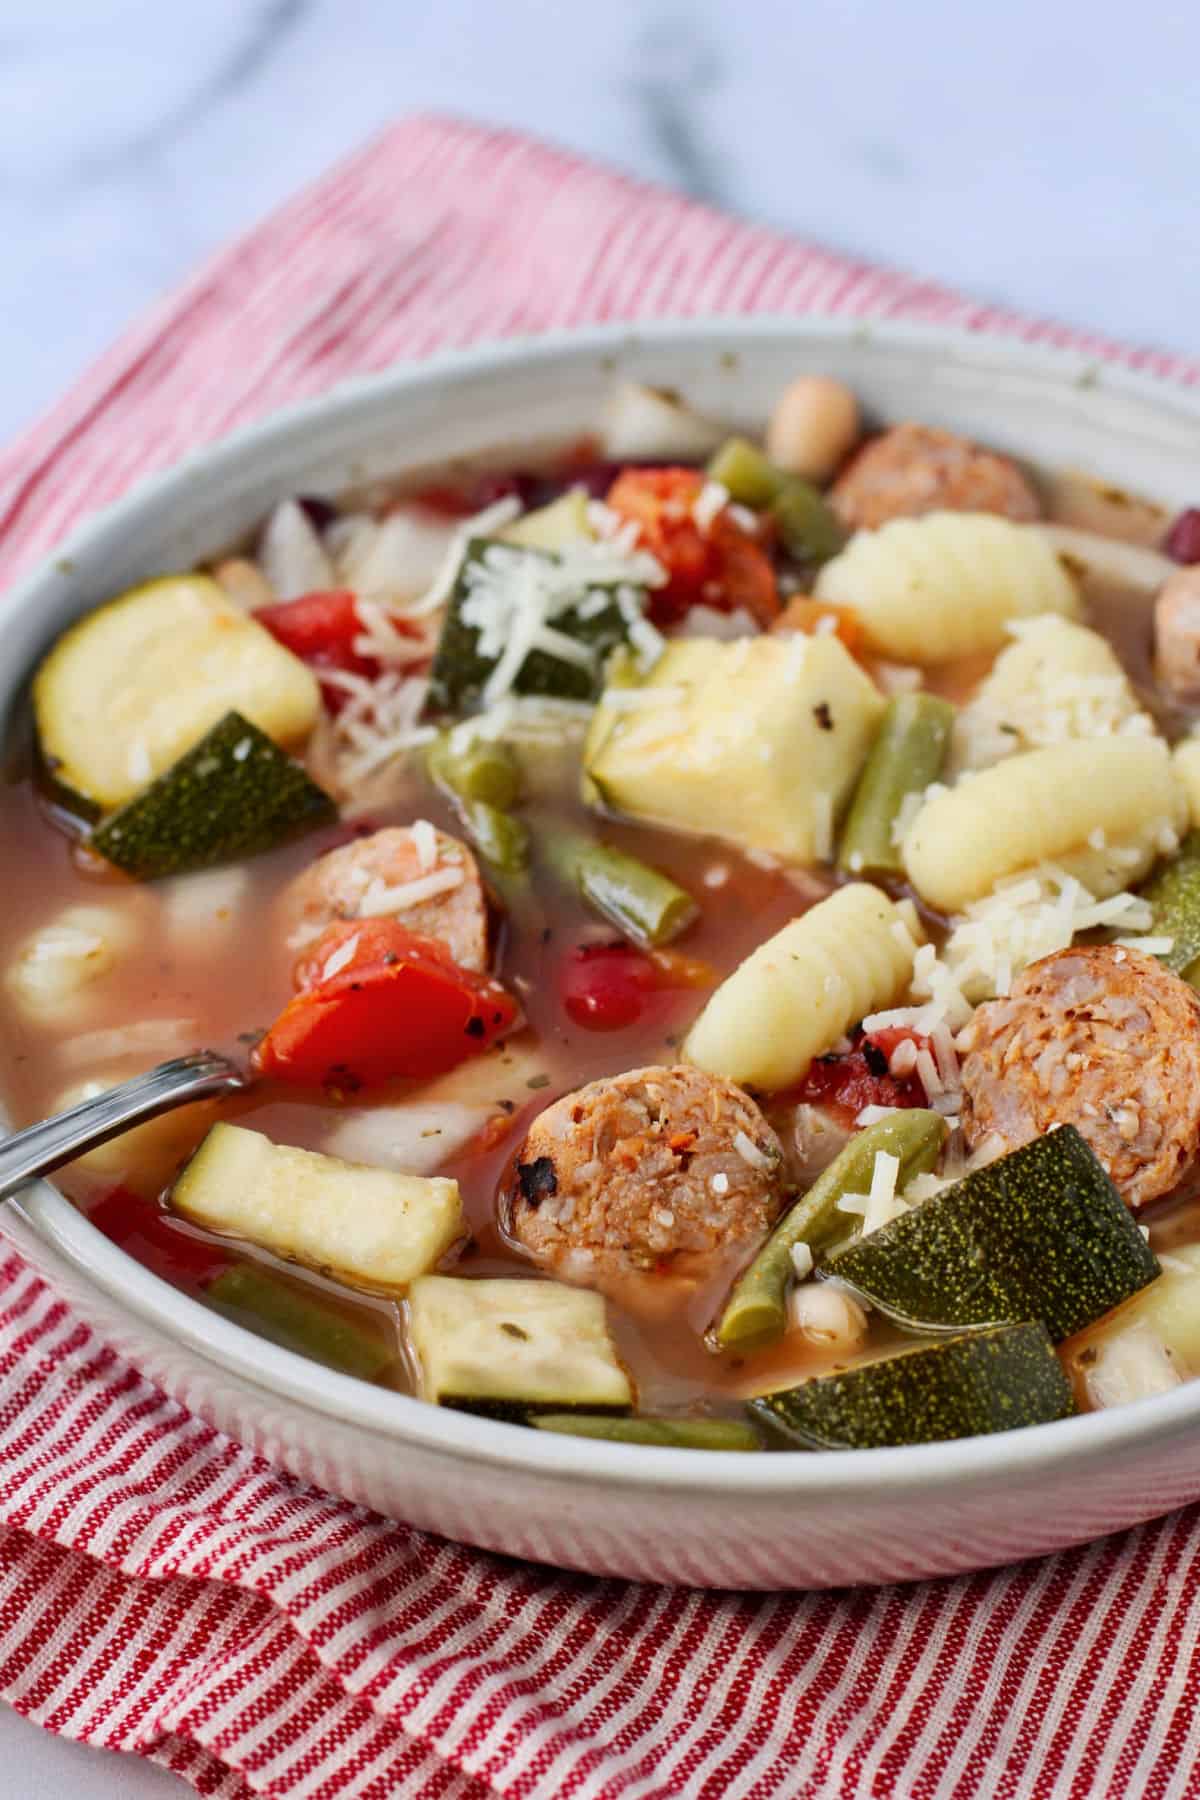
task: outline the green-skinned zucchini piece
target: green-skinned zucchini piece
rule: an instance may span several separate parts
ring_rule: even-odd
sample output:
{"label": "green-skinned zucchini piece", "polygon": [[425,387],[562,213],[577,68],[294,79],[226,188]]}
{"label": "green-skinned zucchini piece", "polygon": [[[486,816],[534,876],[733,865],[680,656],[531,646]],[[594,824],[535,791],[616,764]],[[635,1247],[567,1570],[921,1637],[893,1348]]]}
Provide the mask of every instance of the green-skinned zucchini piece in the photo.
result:
{"label": "green-skinned zucchini piece", "polygon": [[1042,1324],[1025,1322],[943,1339],[869,1363],[810,1379],[799,1386],[751,1401],[751,1411],[769,1427],[805,1448],[866,1449],[949,1440],[998,1432],[1068,1417],[1074,1410],[1072,1388]]}
{"label": "green-skinned zucchini piece", "polygon": [[[614,597],[594,612],[589,602],[605,590],[595,588],[580,594],[580,606],[566,609],[552,620],[552,629],[594,653],[588,667],[536,648],[527,654],[512,682],[513,693],[586,702],[597,698],[603,686],[603,665],[609,653],[628,639],[628,621]],[[500,659],[479,654],[479,630],[462,619],[462,607],[468,591],[468,570],[488,553],[515,559],[527,556],[555,560],[549,553],[489,539],[473,539],[469,545],[449,605],[430,673],[430,707],[437,712],[464,712],[479,704],[483,688]]]}
{"label": "green-skinned zucchini piece", "polygon": [[529,1424],[540,1430],[606,1441],[628,1442],[661,1447],[746,1452],[753,1452],[765,1448],[760,1434],[749,1422],[728,1418],[667,1418],[643,1416],[615,1416],[591,1413],[540,1413],[529,1418]]}
{"label": "green-skinned zucchini piece", "polygon": [[976,1171],[908,1213],[830,1255],[817,1273],[837,1276],[896,1322],[922,1330],[1040,1320],[1056,1343],[1074,1334],[1140,1291],[1160,1274],[1159,1264],[1105,1170],[1074,1127],[1063,1126]]}
{"label": "green-skinned zucchini piece", "polygon": [[301,744],[321,714],[319,690],[314,672],[235,605],[211,577],[192,573],[149,582],[91,611],[59,638],[38,668],[33,681],[33,701],[41,758],[59,787],[80,798],[74,810],[86,818],[88,803],[102,813],[123,805],[169,768],[232,710],[241,713],[282,746]]}
{"label": "green-skinned zucchini piece", "polygon": [[1200,831],[1193,831],[1184,838],[1177,856],[1166,862],[1139,893],[1153,908],[1153,921],[1148,935],[1169,937],[1173,940],[1171,949],[1160,954],[1158,960],[1195,986],[1200,978]]}
{"label": "green-skinned zucchini piece", "polygon": [[526,1420],[532,1410],[626,1411],[633,1402],[632,1389],[609,1338],[604,1299],[595,1292],[550,1281],[425,1275],[412,1283],[407,1302],[409,1343],[420,1374],[421,1397],[442,1405],[508,1419]]}
{"label": "green-skinned zucchini piece", "polygon": [[444,1177],[420,1177],[275,1142],[258,1131],[220,1121],[213,1125],[176,1180],[170,1196],[170,1210],[216,1235],[243,1239],[276,1256],[313,1269],[351,1287],[382,1294],[398,1294],[437,1262],[464,1233],[458,1182]]}
{"label": "green-skinned zucchini piece", "polygon": [[371,1330],[315,1298],[310,1298],[267,1270],[247,1264],[236,1264],[214,1277],[203,1290],[207,1302],[225,1316],[283,1346],[339,1370],[371,1381],[398,1360],[399,1350],[383,1333]]}
{"label": "green-skinned zucchini piece", "polygon": [[301,765],[240,714],[231,712],[136,798],[97,825],[87,841],[96,852],[137,879],[148,880],[180,874],[265,851],[335,816],[335,803]]}

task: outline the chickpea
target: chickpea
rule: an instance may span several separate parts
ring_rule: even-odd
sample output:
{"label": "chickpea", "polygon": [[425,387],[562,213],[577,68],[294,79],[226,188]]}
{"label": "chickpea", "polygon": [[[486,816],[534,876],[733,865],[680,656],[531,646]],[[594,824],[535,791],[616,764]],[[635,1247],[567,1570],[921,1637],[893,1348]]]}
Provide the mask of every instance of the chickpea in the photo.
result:
{"label": "chickpea", "polygon": [[778,400],[769,423],[766,445],[769,458],[782,469],[819,484],[829,479],[856,443],[861,428],[856,398],[849,388],[832,378],[820,376],[801,376],[788,385]]}
{"label": "chickpea", "polygon": [[813,1281],[803,1283],[794,1289],[790,1298],[790,1317],[792,1326],[816,1343],[829,1348],[848,1351],[861,1342],[867,1331],[866,1315],[857,1301],[842,1288],[831,1283]]}

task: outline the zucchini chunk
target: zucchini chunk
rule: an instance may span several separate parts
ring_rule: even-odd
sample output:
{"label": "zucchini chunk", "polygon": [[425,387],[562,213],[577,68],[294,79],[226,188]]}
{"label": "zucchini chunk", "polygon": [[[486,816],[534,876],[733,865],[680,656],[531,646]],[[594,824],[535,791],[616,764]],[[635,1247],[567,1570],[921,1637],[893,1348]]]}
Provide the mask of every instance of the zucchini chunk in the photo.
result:
{"label": "zucchini chunk", "polygon": [[346,1373],[371,1381],[399,1360],[398,1344],[380,1331],[375,1331],[307,1295],[265,1269],[244,1262],[225,1269],[204,1286],[204,1298],[216,1311],[278,1344]]}
{"label": "zucchini chunk", "polygon": [[549,552],[556,552],[567,548],[570,544],[593,539],[595,535],[589,522],[587,493],[581,486],[569,490],[553,502],[525,514],[500,531],[499,536],[506,543]]}
{"label": "zucchini chunk", "polygon": [[265,851],[335,816],[334,800],[312,780],[305,769],[244,716],[232,711],[147,789],[91,830],[89,847],[132,876],[143,881],[181,874]]}
{"label": "zucchini chunk", "polygon": [[169,767],[233,709],[284,746],[302,741],[320,716],[320,693],[314,674],[263,627],[233,605],[218,583],[205,575],[167,577],[134,589],[88,614],[59,639],[40,666],[33,681],[34,710],[41,756],[57,784],[103,811],[123,804]]}
{"label": "zucchini chunk", "polygon": [[949,1338],[853,1368],[810,1379],[795,1388],[760,1397],[750,1403],[750,1410],[766,1425],[803,1448],[863,1449],[942,1441],[998,1432],[1068,1417],[1074,1410],[1073,1392],[1043,1325],[1026,1322]]}
{"label": "zucchini chunk", "polygon": [[906,1214],[830,1255],[817,1273],[837,1276],[890,1318],[920,1330],[1041,1320],[1055,1343],[1073,1335],[1140,1291],[1160,1274],[1160,1266],[1108,1175],[1073,1126],[1062,1126],[971,1174]]}
{"label": "zucchini chunk", "polygon": [[[550,645],[531,645],[512,676],[511,689],[513,693],[587,702],[597,697],[603,686],[603,663],[612,650],[629,639],[629,616],[638,617],[644,590],[628,587],[634,604],[622,610],[610,583],[592,583],[583,578],[577,584],[577,597],[548,615],[543,633]],[[460,568],[430,672],[430,707],[437,712],[467,712],[484,702],[484,688],[508,651],[481,652],[481,628],[465,619],[463,611],[489,565],[497,585],[517,581],[540,566],[551,569],[565,565],[566,555],[484,538],[471,540]],[[549,646],[560,639],[561,653]]]}
{"label": "zucchini chunk", "polygon": [[688,1417],[614,1416],[591,1413],[540,1413],[527,1421],[536,1429],[599,1440],[635,1443],[661,1447],[740,1452],[754,1452],[764,1448],[760,1433],[746,1421],[729,1418]]}
{"label": "zucchini chunk", "polygon": [[530,1407],[624,1412],[633,1402],[632,1388],[608,1335],[604,1298],[595,1292],[555,1282],[506,1278],[467,1279],[428,1274],[413,1283],[407,1303],[410,1343],[420,1371],[422,1397],[435,1403],[501,1417],[524,1419]]}
{"label": "zucchini chunk", "polygon": [[417,1177],[351,1163],[296,1147],[276,1144],[258,1132],[220,1122],[210,1130],[176,1182],[169,1202],[175,1212],[216,1233],[238,1237],[280,1256],[323,1272],[350,1286],[385,1293],[397,1292],[433,1266],[463,1232],[461,1201],[456,1180]]}
{"label": "zucchini chunk", "polygon": [[596,795],[607,810],[671,829],[716,837],[802,865],[832,860],[834,827],[853,790],[885,710],[882,694],[836,638],[781,634],[727,642],[704,639],[673,640],[646,679],[646,704],[630,707],[606,693],[598,707],[585,750],[585,797]]}

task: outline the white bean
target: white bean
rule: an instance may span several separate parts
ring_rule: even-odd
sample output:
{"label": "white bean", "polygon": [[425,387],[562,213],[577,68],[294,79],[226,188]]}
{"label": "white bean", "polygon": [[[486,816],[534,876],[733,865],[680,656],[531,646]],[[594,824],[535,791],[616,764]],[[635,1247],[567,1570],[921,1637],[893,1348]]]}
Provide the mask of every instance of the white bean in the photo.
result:
{"label": "white bean", "polygon": [[813,1341],[827,1347],[848,1351],[862,1341],[867,1329],[866,1315],[856,1300],[842,1288],[829,1283],[813,1281],[794,1288],[790,1300],[791,1324]]}
{"label": "white bean", "polygon": [[768,426],[766,445],[769,457],[779,467],[813,482],[824,482],[833,474],[859,438],[860,424],[857,401],[850,389],[840,382],[825,376],[801,376],[787,386],[778,400]]}

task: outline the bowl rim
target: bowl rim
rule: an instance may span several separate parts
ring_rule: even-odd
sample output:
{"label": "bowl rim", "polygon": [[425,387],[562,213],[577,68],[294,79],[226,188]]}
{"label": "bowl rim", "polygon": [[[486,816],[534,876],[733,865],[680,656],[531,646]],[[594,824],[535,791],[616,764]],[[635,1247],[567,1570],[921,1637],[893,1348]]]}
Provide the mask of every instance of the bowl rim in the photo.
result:
{"label": "bowl rim", "polygon": [[[379,1437],[459,1460],[628,1491],[669,1490],[673,1497],[802,1496],[831,1501],[877,1485],[900,1491],[988,1486],[1019,1474],[1031,1478],[1165,1442],[1200,1424],[1200,1379],[1141,1402],[1043,1425],[942,1443],[813,1455],[798,1452],[752,1456],[632,1445],[546,1433],[449,1409],[358,1380],[275,1345],[213,1312],[147,1270],[103,1235],[50,1183],[41,1180],[13,1202],[30,1228],[84,1280],[217,1371],[225,1371],[260,1391]],[[1200,387],[1047,342],[904,322],[772,315],[734,315],[615,323],[486,341],[355,377],[241,427],[142,480],[78,526],[4,594],[5,612],[32,607],[64,561],[85,559],[107,536],[156,506],[186,499],[191,485],[214,468],[354,413],[359,406],[497,371],[614,355],[642,345],[729,349],[731,340],[825,344],[842,351],[873,346],[947,357],[985,371],[1007,369],[1060,390],[1091,386],[1130,396],[1200,429]]]}

